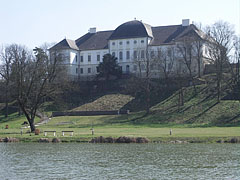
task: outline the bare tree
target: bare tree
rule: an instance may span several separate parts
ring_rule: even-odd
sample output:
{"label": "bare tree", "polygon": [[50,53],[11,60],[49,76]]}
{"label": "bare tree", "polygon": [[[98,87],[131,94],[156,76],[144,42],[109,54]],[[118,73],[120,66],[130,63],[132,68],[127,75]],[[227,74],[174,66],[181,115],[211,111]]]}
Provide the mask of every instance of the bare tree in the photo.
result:
{"label": "bare tree", "polygon": [[0,75],[3,79],[5,91],[5,117],[8,117],[8,106],[9,100],[10,84],[10,80],[11,68],[10,68],[13,58],[11,53],[10,52],[10,46],[6,47],[2,47],[0,54],[0,61],[2,65],[0,67]]}
{"label": "bare tree", "polygon": [[220,101],[222,88],[223,68],[224,65],[229,63],[229,52],[231,51],[232,47],[232,41],[234,36],[234,32],[232,27],[229,23],[221,21],[219,21],[208,27],[206,29],[209,36],[208,40],[209,54],[210,56],[214,61],[216,69],[217,85],[217,99],[219,103]]}
{"label": "bare tree", "polygon": [[192,71],[193,71],[194,58],[193,53],[194,50],[192,38],[186,37],[184,37],[182,41],[177,45],[177,47],[179,54],[183,61],[188,71],[189,77],[190,78],[194,88],[194,92],[196,93],[196,89],[194,79],[194,75]]}
{"label": "bare tree", "polygon": [[140,76],[139,77],[137,84],[136,82],[137,87],[143,90],[145,95],[145,102],[146,102],[145,106],[146,114],[149,114],[150,110],[150,88],[151,72],[151,63],[153,63],[149,55],[149,51],[148,47],[145,49],[140,49],[140,48],[134,51],[133,57],[133,61],[136,66],[138,67],[136,71],[136,74]]}
{"label": "bare tree", "polygon": [[159,73],[163,72],[165,81],[168,90],[169,86],[169,80],[170,76],[173,72],[174,67],[175,57],[174,47],[169,47],[164,49],[162,48],[158,48],[157,53],[156,55],[150,56],[152,57],[156,60],[155,61],[159,68]]}
{"label": "bare tree", "polygon": [[52,94],[56,93],[57,90],[60,83],[56,81],[59,75],[62,75],[61,70],[63,66],[61,66],[61,60],[56,57],[51,61],[43,50],[39,48],[34,49],[34,57],[25,47],[17,45],[11,45],[11,52],[13,59],[11,67],[12,72],[11,75],[11,81],[13,84],[14,93],[14,97],[17,101],[23,113],[27,119],[30,125],[32,133],[35,129],[34,121],[37,111],[43,102],[45,97],[49,97]]}

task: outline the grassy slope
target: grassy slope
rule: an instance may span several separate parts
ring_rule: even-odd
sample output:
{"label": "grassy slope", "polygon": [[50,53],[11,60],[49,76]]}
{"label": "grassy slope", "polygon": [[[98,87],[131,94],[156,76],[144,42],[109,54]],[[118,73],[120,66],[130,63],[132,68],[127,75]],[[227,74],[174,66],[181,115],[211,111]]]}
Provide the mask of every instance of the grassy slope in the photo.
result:
{"label": "grassy slope", "polygon": [[90,103],[88,103],[73,109],[72,111],[96,111],[113,110],[118,110],[122,108],[128,103],[135,98],[132,97],[132,96],[120,94],[107,94],[109,95],[105,95]]}
{"label": "grassy slope", "polygon": [[[56,130],[58,136],[61,136],[61,130],[73,130],[75,134],[73,138],[67,137],[63,137],[66,139],[76,141],[76,139],[88,140],[92,137],[90,128],[91,129],[92,123],[95,130],[95,136],[111,136],[115,137],[120,136],[144,136],[156,141],[165,139],[198,138],[208,141],[218,138],[226,138],[236,136],[240,136],[240,105],[239,101],[235,101],[223,100],[219,103],[217,103],[214,89],[214,86],[199,85],[197,88],[197,95],[195,95],[192,87],[184,89],[184,106],[178,107],[178,92],[151,108],[151,114],[147,116],[144,116],[144,112],[132,113],[129,115],[114,116],[70,117],[54,117],[48,124],[38,127],[42,132],[45,130]],[[26,119],[23,117],[17,117],[16,114],[12,114],[7,121],[3,116],[0,116],[0,137],[10,136],[36,140],[43,136],[43,133],[39,136],[31,136],[27,133],[20,137],[20,131],[21,123]],[[117,100],[107,102],[107,107],[112,107],[119,108],[125,105],[117,102],[122,99],[123,96],[119,95],[114,95],[121,97]],[[97,100],[90,104],[83,106],[76,110],[81,110],[81,108],[102,106],[102,101],[100,104]],[[169,136],[169,129],[173,128],[173,135]],[[4,129],[6,124],[9,124],[10,128],[9,130]],[[130,97],[126,97],[125,103],[132,98]],[[106,99],[115,99],[112,95]],[[231,127],[215,127],[217,126],[233,126]],[[117,101],[116,106],[112,105]],[[27,128],[23,131],[26,132]]]}
{"label": "grassy slope", "polygon": [[194,95],[193,88],[186,88],[184,91],[184,106],[178,107],[178,101],[179,97],[177,91],[174,95],[162,102],[151,108],[152,114],[146,117],[141,119],[141,122],[150,123],[163,123],[186,124],[193,124],[210,125],[208,126],[215,125],[225,126],[230,125],[239,125],[240,119],[240,102],[238,101],[223,100],[218,104],[216,98],[212,93],[205,85],[197,86],[197,90],[198,94]]}

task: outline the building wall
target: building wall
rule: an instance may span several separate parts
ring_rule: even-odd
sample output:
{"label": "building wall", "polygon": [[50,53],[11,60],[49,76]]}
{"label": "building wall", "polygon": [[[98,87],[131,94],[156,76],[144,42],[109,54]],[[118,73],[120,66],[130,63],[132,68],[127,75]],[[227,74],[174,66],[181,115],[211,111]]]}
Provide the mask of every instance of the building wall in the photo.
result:
{"label": "building wall", "polygon": [[146,37],[142,37],[144,38],[138,38],[122,39],[110,40],[109,43],[109,50],[110,54],[111,54],[118,58],[118,62],[122,69],[123,73],[126,73],[133,72],[134,67],[133,69],[134,63],[133,61],[134,57],[134,51],[137,51],[146,50],[148,42],[148,38]]}
{"label": "building wall", "polygon": [[[143,73],[145,72],[146,68],[141,68],[137,61],[140,61],[142,65],[140,66],[144,66],[144,62],[141,62],[141,56],[141,52],[144,51],[145,62],[147,55],[150,60],[149,68],[154,77],[163,77],[163,70],[160,65],[158,54],[159,50],[163,51],[167,54],[168,49],[171,49],[174,57],[174,62],[172,65],[170,60],[167,61],[167,65],[172,67],[167,70],[171,71],[170,75],[182,74],[187,76],[189,72],[185,63],[178,50],[178,44],[173,44],[154,46],[149,46],[150,38],[144,37],[146,38],[135,38],[127,39],[109,40],[109,49],[89,50],[80,51],[69,49],[58,50],[64,57],[66,59],[64,63],[69,65],[69,74],[74,77],[86,77],[95,76],[97,73],[97,67],[102,60],[104,55],[108,53],[114,55],[118,58],[118,62],[122,69],[123,73],[130,73],[139,74],[140,68]],[[201,63],[201,75],[203,72],[205,64],[210,64],[207,61],[208,53],[206,44],[204,45],[202,50],[204,57]],[[196,57],[193,57],[192,64],[192,72],[195,76],[198,72],[198,66]],[[134,57],[136,52],[138,57]]]}
{"label": "building wall", "polygon": [[104,55],[110,52],[109,51],[108,49],[100,49],[98,50],[92,50],[80,51],[79,62],[79,75],[82,76],[92,76],[97,74],[97,67],[102,60]]}

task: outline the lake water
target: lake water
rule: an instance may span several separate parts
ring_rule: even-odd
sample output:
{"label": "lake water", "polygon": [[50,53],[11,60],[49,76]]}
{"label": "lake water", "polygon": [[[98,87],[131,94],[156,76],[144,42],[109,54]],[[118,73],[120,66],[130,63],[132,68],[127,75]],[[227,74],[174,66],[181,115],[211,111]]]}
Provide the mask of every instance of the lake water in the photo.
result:
{"label": "lake water", "polygon": [[83,179],[92,179],[96,180],[101,179],[107,180],[124,179],[138,180],[161,179],[181,179],[188,180],[212,179],[240,180],[240,144],[87,144],[67,143],[55,144],[25,143],[0,143],[0,180],[9,180],[52,179],[56,180]]}

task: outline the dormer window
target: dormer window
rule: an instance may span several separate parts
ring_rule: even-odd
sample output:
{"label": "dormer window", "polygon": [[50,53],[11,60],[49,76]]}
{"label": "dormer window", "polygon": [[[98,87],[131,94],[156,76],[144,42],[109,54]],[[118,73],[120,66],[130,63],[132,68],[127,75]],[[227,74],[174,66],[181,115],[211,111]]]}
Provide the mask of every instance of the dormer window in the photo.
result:
{"label": "dormer window", "polygon": [[128,45],[131,43],[128,41],[125,43]]}
{"label": "dormer window", "polygon": [[122,41],[121,42],[120,40],[119,45],[122,45]]}
{"label": "dormer window", "polygon": [[141,40],[141,43],[144,43],[144,40]]}

